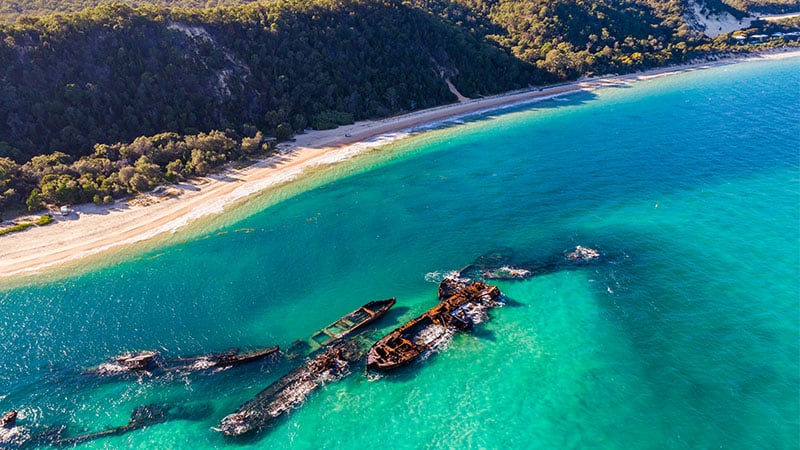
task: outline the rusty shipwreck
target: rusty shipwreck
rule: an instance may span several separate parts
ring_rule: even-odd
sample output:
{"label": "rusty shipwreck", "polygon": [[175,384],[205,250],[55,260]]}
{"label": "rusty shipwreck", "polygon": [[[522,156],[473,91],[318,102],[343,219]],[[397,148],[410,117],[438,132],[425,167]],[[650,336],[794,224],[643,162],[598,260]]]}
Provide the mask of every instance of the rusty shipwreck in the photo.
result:
{"label": "rusty shipwreck", "polygon": [[99,376],[118,376],[123,375],[154,376],[174,372],[186,373],[214,369],[222,369],[257,361],[279,353],[279,346],[270,346],[243,353],[236,348],[225,352],[185,358],[164,359],[159,352],[150,350],[123,354],[115,357],[109,362],[103,363],[94,368],[84,371],[84,373]]}
{"label": "rusty shipwreck", "polygon": [[339,380],[349,374],[351,365],[363,358],[366,346],[356,336],[368,325],[382,317],[395,303],[395,297],[385,300],[373,301],[366,304],[313,334],[309,341],[300,341],[291,346],[289,351],[304,351],[313,356],[303,365],[293,370],[260,392],[252,399],[244,404],[235,412],[223,418],[217,430],[227,436],[238,436],[257,430],[302,404],[308,396],[325,383]]}
{"label": "rusty shipwreck", "polygon": [[601,260],[602,256],[599,250],[579,245],[572,250],[567,250],[563,254],[538,261],[521,262],[515,258],[515,251],[510,248],[502,248],[482,255],[473,262],[456,272],[458,277],[480,280],[522,280],[559,271],[576,269]]}
{"label": "rusty shipwreck", "polygon": [[372,301],[360,307],[332,323],[315,332],[308,340],[297,340],[290,346],[287,352],[290,356],[295,356],[301,354],[308,354],[312,353],[320,348],[353,334],[372,323],[384,315],[396,302],[396,298],[388,298],[390,299]]}
{"label": "rusty shipwreck", "polygon": [[367,371],[385,372],[405,365],[415,360],[427,352],[436,348],[449,339],[455,331],[470,329],[474,324],[480,322],[488,309],[501,303],[501,293],[496,286],[460,278],[446,278],[439,286],[440,303],[426,312],[393,331],[374,344],[367,353],[366,365]]}
{"label": "rusty shipwreck", "polygon": [[325,383],[339,380],[350,373],[349,366],[363,357],[363,352],[355,341],[344,340],[330,345],[303,366],[292,371],[259,393],[235,412],[223,418],[217,430],[227,436],[239,436],[261,428],[282,415],[301,405],[310,394]]}

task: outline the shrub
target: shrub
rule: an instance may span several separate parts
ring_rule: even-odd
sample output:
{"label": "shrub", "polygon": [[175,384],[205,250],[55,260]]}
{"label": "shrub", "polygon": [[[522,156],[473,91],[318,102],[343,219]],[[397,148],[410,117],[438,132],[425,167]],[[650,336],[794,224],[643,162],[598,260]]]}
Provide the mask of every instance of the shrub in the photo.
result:
{"label": "shrub", "polygon": [[35,225],[40,226],[42,226],[47,225],[55,221],[54,220],[53,217],[49,214],[45,214],[40,217],[35,223]]}
{"label": "shrub", "polygon": [[43,226],[51,223],[55,221],[52,216],[48,214],[44,214],[38,219],[34,222],[23,223],[14,225],[6,228],[0,229],[0,236],[14,232],[18,232],[34,226]]}
{"label": "shrub", "polygon": [[41,192],[38,188],[34,188],[27,200],[26,203],[29,211],[32,212],[42,209],[44,206],[41,196]]}
{"label": "shrub", "polygon": [[19,224],[9,227],[2,229],[0,229],[0,236],[10,233],[15,232],[21,231],[33,226],[35,225],[31,223],[25,223],[23,224]]}

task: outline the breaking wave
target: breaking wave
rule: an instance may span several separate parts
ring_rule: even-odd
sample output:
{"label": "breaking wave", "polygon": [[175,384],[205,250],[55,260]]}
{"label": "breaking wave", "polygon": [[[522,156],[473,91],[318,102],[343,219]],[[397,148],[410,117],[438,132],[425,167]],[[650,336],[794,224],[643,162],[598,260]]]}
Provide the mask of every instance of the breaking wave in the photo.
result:
{"label": "breaking wave", "polygon": [[428,349],[419,358],[420,361],[427,359],[431,354],[445,350],[452,340],[456,332],[456,330],[440,326],[441,325],[432,324],[421,330],[417,335],[415,341],[418,343],[428,346]]}
{"label": "breaking wave", "polygon": [[429,272],[425,274],[424,278],[426,282],[435,283],[441,283],[444,279],[449,278],[454,278],[459,275],[459,271],[432,271],[434,272]]}

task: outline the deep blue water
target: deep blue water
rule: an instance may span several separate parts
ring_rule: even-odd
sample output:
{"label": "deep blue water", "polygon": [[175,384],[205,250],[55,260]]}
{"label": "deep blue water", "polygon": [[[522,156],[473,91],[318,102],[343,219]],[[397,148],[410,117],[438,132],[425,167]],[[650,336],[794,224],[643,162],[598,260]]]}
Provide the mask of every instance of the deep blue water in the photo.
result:
{"label": "deep blue water", "polygon": [[[394,448],[798,448],[800,441],[800,84],[800,58],[788,60],[742,63],[652,80],[470,117],[467,122],[420,134],[251,201],[226,220],[182,233],[157,249],[122,255],[95,269],[0,291],[0,410],[20,409],[20,424],[33,429],[66,423],[68,435],[125,424],[134,406],[155,402],[175,402],[197,411],[195,416],[84,444],[84,448],[374,448],[377,443]],[[599,248],[606,257],[597,265],[498,284],[511,301],[471,334],[458,335],[444,351],[400,373],[370,381],[359,371],[313,395],[304,406],[256,437],[238,442],[224,439],[210,428],[290,368],[290,362],[257,364],[214,374],[159,380],[101,382],[81,375],[79,370],[125,350],[156,349],[173,356],[275,344],[286,346],[369,300],[396,296],[399,303],[381,324],[381,334],[436,304],[436,286],[430,276],[463,267],[481,254],[509,248],[518,261],[544,261],[577,245]]]}

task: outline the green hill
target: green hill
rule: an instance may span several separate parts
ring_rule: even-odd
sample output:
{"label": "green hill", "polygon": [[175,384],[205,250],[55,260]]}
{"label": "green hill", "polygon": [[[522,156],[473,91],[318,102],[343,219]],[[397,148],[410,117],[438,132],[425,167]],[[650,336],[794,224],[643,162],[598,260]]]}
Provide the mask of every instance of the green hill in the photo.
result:
{"label": "green hill", "polygon": [[794,0],[721,0],[725,3],[733,8],[753,14],[761,14],[770,13],[775,14],[796,12],[800,12],[800,1]]}
{"label": "green hill", "polygon": [[169,131],[183,134],[227,128],[241,131],[246,124],[272,134],[281,122],[298,131],[309,125],[320,129],[368,117],[378,117],[455,101],[442,77],[447,75],[466,96],[491,94],[543,81],[546,77],[500,50],[418,9],[396,2],[351,1],[335,2],[292,0],[197,12],[150,8],[133,10],[125,5],[103,6],[72,15],[28,19],[0,31],[0,119],[0,140],[7,142],[0,154],[22,162],[41,152],[61,151],[74,156],[90,153],[95,142],[131,141],[134,137]]}
{"label": "green hill", "polygon": [[683,61],[696,46],[704,42],[701,36],[691,32],[682,17],[684,10],[683,2],[676,0],[599,0],[591,1],[569,0],[552,1],[544,0],[442,0],[419,1],[450,22],[461,26],[473,22],[482,25],[473,31],[482,38],[508,49],[519,59],[537,66],[561,78],[573,78],[584,73],[626,72],[631,70]]}
{"label": "green hill", "polygon": [[[78,12],[98,6],[112,4],[115,0],[0,0],[0,22],[12,23],[22,16],[40,16],[55,13],[71,13]],[[199,9],[217,7],[239,5],[247,3],[253,0],[125,0],[120,2],[132,7],[137,7],[147,5],[155,5],[165,7]]]}
{"label": "green hill", "polygon": [[[0,0],[0,14],[17,20],[0,28],[0,210],[49,203],[100,202],[146,189],[167,180],[203,174],[216,165],[260,151],[267,135],[282,139],[306,128],[329,128],[361,119],[376,118],[456,101],[447,81],[470,98],[592,74],[627,72],[675,63],[729,48],[724,38],[713,41],[690,29],[683,19],[686,6],[681,0],[279,0],[242,4],[235,0],[165,0],[133,9],[138,2],[104,4],[71,14],[27,15],[85,7],[94,1]],[[708,7],[731,8],[715,0],[707,0]],[[216,7],[205,9],[183,9],[177,7]]]}

